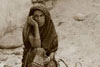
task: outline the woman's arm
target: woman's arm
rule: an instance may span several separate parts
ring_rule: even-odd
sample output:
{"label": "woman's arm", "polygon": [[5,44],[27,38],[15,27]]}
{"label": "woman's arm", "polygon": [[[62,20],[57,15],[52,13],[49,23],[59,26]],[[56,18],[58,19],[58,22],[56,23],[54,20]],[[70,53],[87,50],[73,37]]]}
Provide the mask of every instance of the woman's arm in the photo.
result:
{"label": "woman's arm", "polygon": [[41,47],[41,42],[40,38],[35,37],[37,38],[35,38],[32,34],[31,32],[29,35],[29,40],[32,47],[35,48]]}
{"label": "woman's arm", "polygon": [[39,31],[39,27],[37,23],[32,17],[33,16],[29,16],[28,19],[28,23],[33,26],[34,30],[34,37],[36,38],[40,38]]}
{"label": "woman's arm", "polygon": [[33,48],[40,47],[41,47],[41,42],[40,38],[39,29],[38,25],[36,21],[32,19],[31,15],[28,20],[29,20],[28,23],[33,26],[34,32],[34,36],[31,32],[29,35],[29,40]]}

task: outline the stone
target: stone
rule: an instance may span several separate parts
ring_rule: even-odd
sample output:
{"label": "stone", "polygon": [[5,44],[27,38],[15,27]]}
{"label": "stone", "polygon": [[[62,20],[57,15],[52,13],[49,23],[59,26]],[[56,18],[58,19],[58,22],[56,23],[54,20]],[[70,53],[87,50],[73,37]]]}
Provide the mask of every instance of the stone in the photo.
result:
{"label": "stone", "polygon": [[73,18],[78,21],[82,21],[85,20],[85,15],[81,13],[77,13]]}
{"label": "stone", "polygon": [[22,31],[20,30],[15,30],[15,31],[8,33],[0,39],[0,48],[5,49],[16,48],[22,46],[23,42],[22,41]]}

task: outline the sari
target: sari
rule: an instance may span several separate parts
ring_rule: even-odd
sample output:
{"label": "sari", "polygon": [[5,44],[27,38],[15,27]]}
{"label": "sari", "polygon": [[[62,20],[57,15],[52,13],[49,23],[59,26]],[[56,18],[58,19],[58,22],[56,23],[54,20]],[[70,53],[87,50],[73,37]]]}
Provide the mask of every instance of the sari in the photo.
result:
{"label": "sari", "polygon": [[[39,27],[39,30],[41,42],[41,48],[45,49],[47,57],[48,56],[51,54],[49,53],[56,52],[58,48],[58,38],[54,25],[49,12],[45,6],[46,5],[40,4],[33,4],[33,6],[30,10],[28,17],[33,15],[33,13],[35,10],[39,10],[43,12],[45,16],[45,24],[41,27]],[[23,55],[22,63],[22,67],[28,67],[26,66],[27,64],[27,60],[26,62],[27,57],[26,57],[28,53],[30,50],[31,49],[35,49],[33,48],[32,47],[28,38],[30,33],[34,33],[34,31],[32,29],[32,25],[28,24],[28,22],[27,20],[24,26],[22,35],[23,35],[24,50]]]}

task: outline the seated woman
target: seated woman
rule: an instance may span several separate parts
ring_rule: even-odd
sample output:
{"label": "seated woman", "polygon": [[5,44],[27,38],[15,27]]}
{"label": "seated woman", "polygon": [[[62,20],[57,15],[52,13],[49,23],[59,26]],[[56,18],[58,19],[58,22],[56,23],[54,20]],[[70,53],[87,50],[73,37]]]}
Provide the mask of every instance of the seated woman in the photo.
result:
{"label": "seated woman", "polygon": [[23,29],[23,37],[24,47],[25,45],[24,49],[22,63],[22,67],[29,67],[30,63],[32,63],[36,56],[37,55],[42,55],[43,58],[43,55],[45,59],[43,59],[43,66],[46,67],[57,67],[56,64],[57,66],[55,59],[55,52],[57,51],[58,47],[58,39],[54,25],[50,16],[50,14],[46,7],[42,4],[37,3],[35,4],[34,4],[32,8],[31,8],[28,16],[27,21]]}

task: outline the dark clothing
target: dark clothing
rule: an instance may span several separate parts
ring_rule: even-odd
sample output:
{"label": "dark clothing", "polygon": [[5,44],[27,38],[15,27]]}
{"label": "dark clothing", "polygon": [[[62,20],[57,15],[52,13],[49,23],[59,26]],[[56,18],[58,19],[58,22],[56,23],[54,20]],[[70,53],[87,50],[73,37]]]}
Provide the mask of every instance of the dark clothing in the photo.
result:
{"label": "dark clothing", "polygon": [[[28,17],[32,15],[35,10],[39,10],[43,12],[44,13],[46,18],[45,21],[46,21],[44,25],[41,27],[39,28],[41,43],[41,48],[44,48],[46,52],[46,53],[49,57],[49,54],[56,51],[58,47],[58,39],[54,25],[52,20],[51,19],[50,14],[46,7],[44,5],[40,4],[34,4],[32,8],[30,9],[29,16]],[[27,23],[28,21],[25,23],[25,25],[23,29],[23,37],[24,47],[25,45],[23,56],[22,63],[22,67],[27,67],[24,65],[27,65],[27,61],[25,61],[26,57],[27,54],[30,49],[32,49],[32,47],[30,43],[28,38],[29,34],[30,33],[34,33],[34,31],[32,31],[32,26],[31,25]]]}

